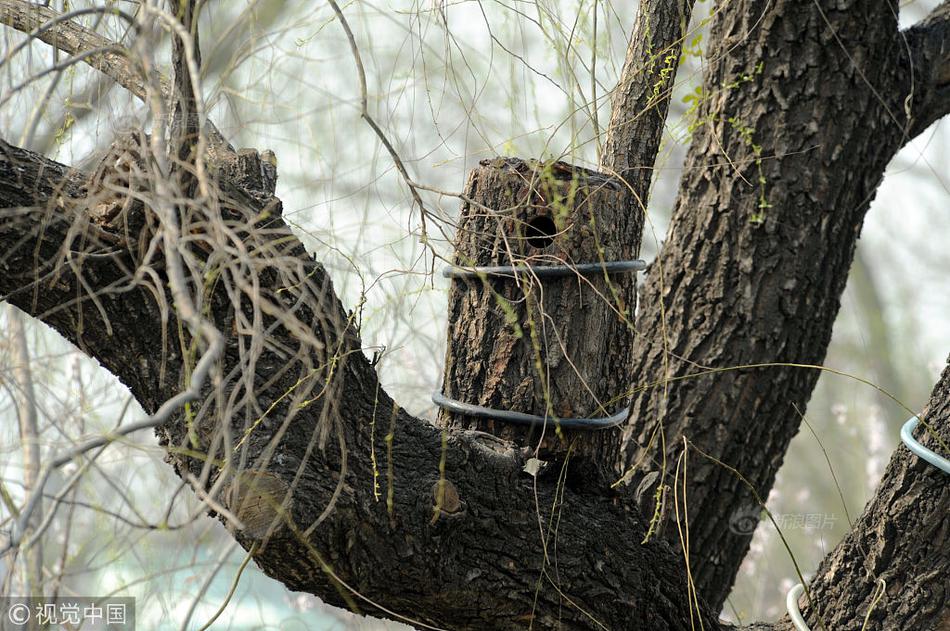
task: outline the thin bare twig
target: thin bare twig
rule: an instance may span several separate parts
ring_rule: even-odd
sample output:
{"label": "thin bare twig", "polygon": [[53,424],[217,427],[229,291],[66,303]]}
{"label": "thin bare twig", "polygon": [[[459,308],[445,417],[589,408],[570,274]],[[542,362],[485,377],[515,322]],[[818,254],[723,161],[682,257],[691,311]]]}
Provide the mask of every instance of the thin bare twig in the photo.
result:
{"label": "thin bare twig", "polygon": [[391,157],[397,169],[409,188],[412,196],[420,211],[422,237],[425,242],[427,233],[426,218],[427,210],[421,197],[400,156],[386,135],[369,112],[368,105],[368,91],[365,71],[357,43],[349,24],[339,6],[335,0],[328,0],[345,32],[358,73],[360,92],[360,115],[373,130]]}

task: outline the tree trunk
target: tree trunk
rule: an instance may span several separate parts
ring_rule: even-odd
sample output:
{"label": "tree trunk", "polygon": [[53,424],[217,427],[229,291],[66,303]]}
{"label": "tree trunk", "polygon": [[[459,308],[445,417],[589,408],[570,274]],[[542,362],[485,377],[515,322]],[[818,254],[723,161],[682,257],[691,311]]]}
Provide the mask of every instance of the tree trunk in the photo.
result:
{"label": "tree trunk", "polygon": [[[700,592],[717,608],[724,602],[752,537],[724,526],[734,513],[757,502],[746,480],[760,497],[766,498],[820,373],[815,367],[823,362],[864,217],[889,161],[915,130],[925,128],[933,113],[922,106],[933,96],[923,78],[944,53],[932,52],[933,39],[945,41],[944,26],[898,31],[895,11],[879,2],[861,0],[833,3],[781,0],[765,4],[749,0],[725,3],[715,13],[702,101],[666,243],[649,270],[641,295],[631,373],[641,386],[634,400],[625,445],[626,466],[671,472],[685,439],[719,462],[691,453],[687,487],[692,573]],[[669,541],[678,546],[680,534],[672,520],[665,524]],[[910,85],[911,65],[916,69],[917,85]],[[720,462],[742,473],[745,482]],[[724,497],[730,506],[723,515]]]}
{"label": "tree trunk", "polygon": [[[193,416],[178,416],[157,430],[177,474],[195,479],[244,523],[241,529],[225,522],[263,570],[292,589],[319,595],[326,602],[377,616],[452,629],[589,627],[691,629],[685,576],[674,551],[661,540],[641,547],[644,527],[635,505],[565,487],[556,469],[528,474],[524,457],[509,444],[479,432],[441,430],[402,411],[381,388],[327,276],[278,216],[262,230],[246,232],[232,215],[232,229],[248,238],[248,251],[279,252],[285,275],[262,274],[259,301],[284,300],[291,315],[314,326],[311,333],[268,321],[265,335],[269,341],[250,375],[243,369],[248,341],[235,324],[240,315],[217,293],[208,300],[215,328],[229,333],[219,384]],[[0,289],[10,302],[47,322],[121,378],[148,412],[153,412],[187,381],[188,358],[164,339],[179,326],[173,314],[165,318],[151,290],[127,283],[132,261],[130,252],[85,258],[81,278],[57,264],[63,250],[99,247],[96,237],[111,236],[107,228],[83,227],[84,177],[62,165],[0,142],[0,208],[15,208],[0,215]],[[242,405],[259,406],[253,415],[240,407],[214,414],[216,392]],[[246,195],[245,221],[255,222],[264,204]],[[719,629],[715,614],[701,603],[697,614],[708,629]],[[104,290],[97,300],[83,299],[84,283]],[[230,458],[220,443],[228,435],[238,444]],[[248,376],[255,396],[250,401],[240,399]],[[332,373],[324,349],[338,350]],[[292,355],[299,349],[312,349],[312,356]]]}

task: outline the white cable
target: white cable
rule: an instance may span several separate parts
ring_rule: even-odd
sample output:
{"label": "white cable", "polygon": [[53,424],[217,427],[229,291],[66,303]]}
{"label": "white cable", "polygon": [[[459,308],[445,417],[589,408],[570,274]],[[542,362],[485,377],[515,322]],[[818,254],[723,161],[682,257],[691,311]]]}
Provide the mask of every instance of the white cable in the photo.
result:
{"label": "white cable", "polygon": [[950,461],[920,444],[913,436],[913,432],[919,422],[919,418],[915,416],[909,419],[902,427],[900,433],[901,438],[905,445],[916,455],[941,470],[945,473],[950,474]]}
{"label": "white cable", "polygon": [[798,600],[804,592],[804,586],[800,583],[791,588],[787,595],[786,602],[787,611],[791,620],[797,631],[811,631],[805,622],[799,610],[798,604]]}

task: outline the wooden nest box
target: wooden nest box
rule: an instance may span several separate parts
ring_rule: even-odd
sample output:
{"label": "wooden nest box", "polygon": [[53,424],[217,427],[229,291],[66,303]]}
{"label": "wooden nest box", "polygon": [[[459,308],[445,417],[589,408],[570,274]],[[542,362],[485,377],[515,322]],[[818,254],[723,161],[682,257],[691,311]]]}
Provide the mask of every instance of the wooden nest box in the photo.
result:
{"label": "wooden nest box", "polygon": [[[542,425],[456,412],[443,402],[439,420],[449,426],[479,429],[527,446],[537,446],[543,435],[542,448],[559,450],[578,433],[559,425],[556,419],[612,416],[628,404],[630,350],[633,338],[636,279],[630,265],[638,253],[643,214],[632,209],[619,179],[562,162],[545,163],[509,158],[482,161],[469,175],[456,236],[454,275],[449,295],[449,331],[442,398],[472,406],[545,417]],[[473,268],[514,267],[505,273],[485,274]],[[607,271],[606,263],[628,265],[624,271]],[[560,266],[562,274],[548,275],[550,266]]]}

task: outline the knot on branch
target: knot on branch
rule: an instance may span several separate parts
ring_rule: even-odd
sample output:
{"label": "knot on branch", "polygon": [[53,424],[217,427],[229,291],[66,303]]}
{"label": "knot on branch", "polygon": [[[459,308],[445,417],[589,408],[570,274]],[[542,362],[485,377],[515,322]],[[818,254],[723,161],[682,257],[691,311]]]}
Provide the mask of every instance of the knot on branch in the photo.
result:
{"label": "knot on branch", "polygon": [[224,159],[220,165],[220,173],[229,179],[236,185],[259,198],[266,203],[274,196],[276,190],[277,174],[277,163],[275,155],[271,150],[265,150],[259,153],[255,148],[243,148]]}
{"label": "knot on branch", "polygon": [[[102,226],[118,227],[123,224],[128,231],[130,216],[135,215],[139,220],[133,223],[141,224],[144,217],[141,195],[135,195],[148,190],[148,170],[145,159],[148,136],[136,129],[119,135],[96,165],[85,186],[90,221]],[[134,231],[138,233],[142,225],[138,225]],[[139,212],[133,213],[133,208]]]}
{"label": "knot on branch", "polygon": [[293,500],[289,492],[289,486],[278,475],[265,471],[246,470],[235,475],[229,486],[225,495],[226,507],[240,522],[243,528],[241,533],[255,541],[263,541],[283,527],[292,508]]}

